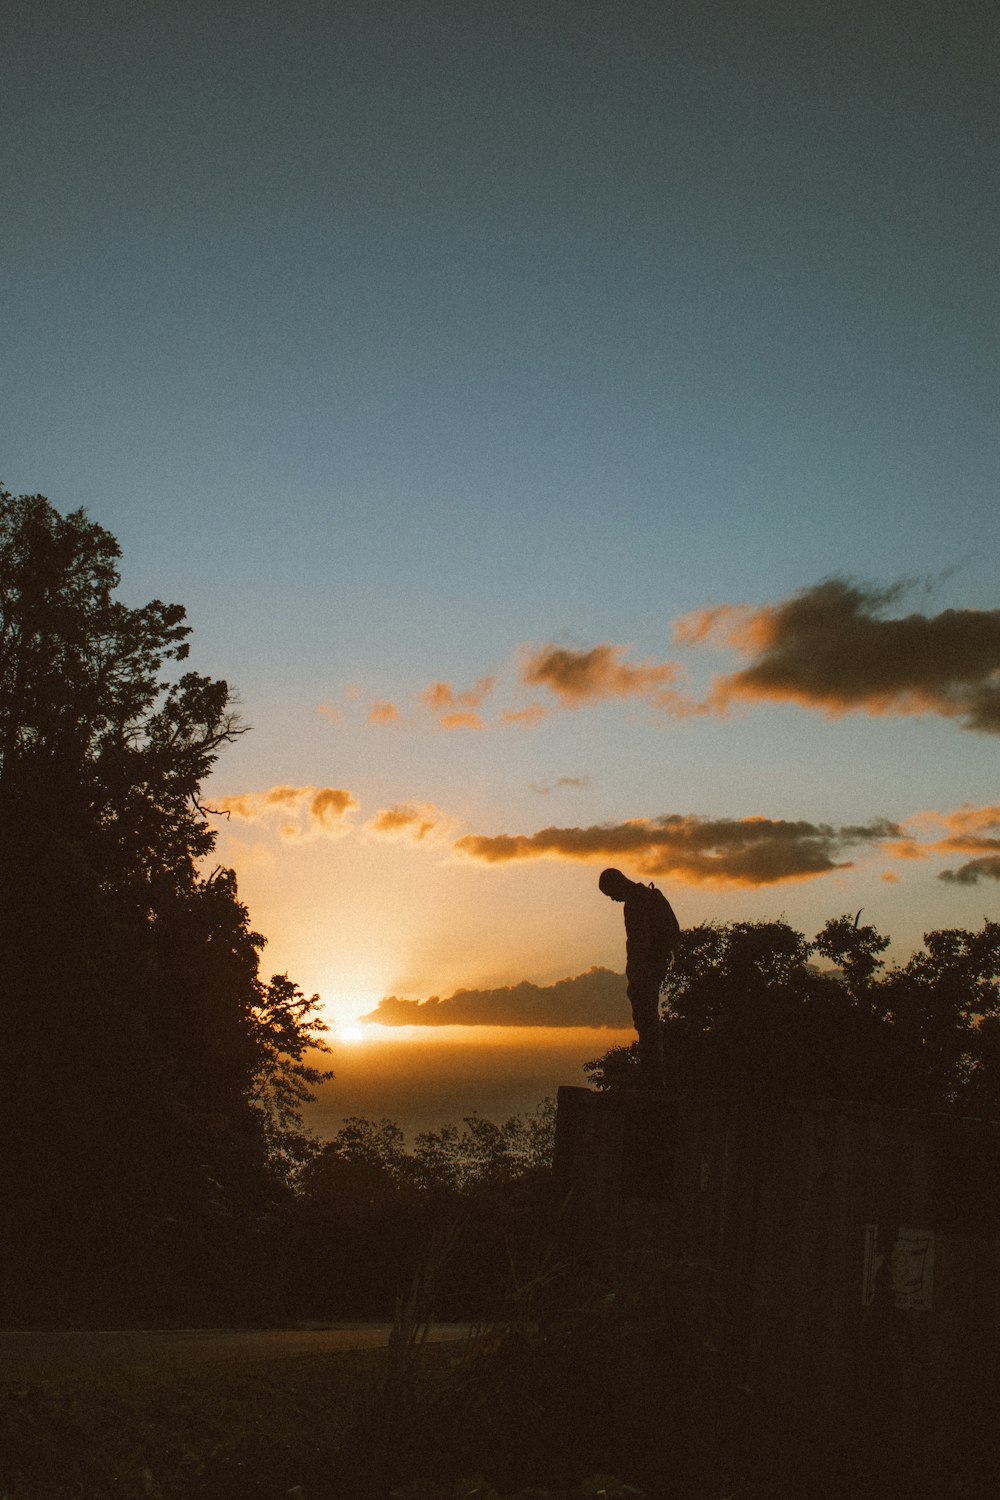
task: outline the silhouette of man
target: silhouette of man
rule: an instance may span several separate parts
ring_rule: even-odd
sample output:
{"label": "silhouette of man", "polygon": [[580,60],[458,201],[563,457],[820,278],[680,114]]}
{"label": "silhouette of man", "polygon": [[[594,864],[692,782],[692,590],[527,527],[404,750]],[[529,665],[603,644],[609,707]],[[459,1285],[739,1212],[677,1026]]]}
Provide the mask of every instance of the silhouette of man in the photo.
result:
{"label": "silhouette of man", "polygon": [[668,901],[655,886],[633,882],[618,869],[608,868],[599,877],[599,889],[611,899],[624,904],[627,991],[639,1040],[640,1064],[646,1087],[663,1087],[663,1041],[659,1010],[660,987],[665,976],[680,933],[679,923]]}

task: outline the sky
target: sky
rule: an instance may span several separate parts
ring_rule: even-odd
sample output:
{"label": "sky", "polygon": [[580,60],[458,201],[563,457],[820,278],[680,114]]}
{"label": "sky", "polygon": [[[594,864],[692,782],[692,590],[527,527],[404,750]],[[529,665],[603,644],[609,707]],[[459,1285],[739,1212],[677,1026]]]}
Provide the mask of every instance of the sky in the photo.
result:
{"label": "sky", "polygon": [[121,541],[125,600],[164,598],[187,606],[194,668],[229,681],[250,731],[224,753],[206,790],[220,826],[216,859],[235,868],[255,926],[269,938],[263,964],[322,997],[337,1071],[309,1116],[323,1135],[358,1113],[423,1130],[475,1110],[499,1118],[583,1079],[580,1063],[629,1037],[621,912],[596,889],[606,864],[663,888],[683,925],[783,916],[811,937],[828,917],[862,908],[903,962],[927,930],[995,918],[1000,887],[1000,600],[997,582],[997,26],[993,7],[892,0],[593,3],[589,0],[264,0],[8,4],[3,23],[1,480],[15,493],[44,493],[61,512],[82,506]]}

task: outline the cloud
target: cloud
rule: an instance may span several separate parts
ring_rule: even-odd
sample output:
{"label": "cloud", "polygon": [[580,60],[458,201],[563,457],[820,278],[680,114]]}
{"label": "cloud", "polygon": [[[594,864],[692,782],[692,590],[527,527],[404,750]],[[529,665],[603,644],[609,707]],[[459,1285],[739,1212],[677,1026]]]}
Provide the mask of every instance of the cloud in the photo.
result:
{"label": "cloud", "polygon": [[257,821],[273,811],[284,811],[299,805],[304,789],[287,786],[277,786],[265,792],[236,794],[217,799],[219,812],[246,821]]}
{"label": "cloud", "polygon": [[670,662],[657,663],[649,661],[633,664],[622,660],[631,647],[601,643],[588,650],[574,650],[549,644],[539,649],[523,648],[520,669],[521,680],[527,685],[544,687],[556,695],[564,708],[575,708],[587,703],[610,698],[641,698],[660,708],[679,711],[684,702],[671,688],[683,671],[678,663]]}
{"label": "cloud", "polygon": [[679,645],[724,645],[749,659],[744,669],[716,678],[708,704],[723,714],[734,700],[788,702],[824,710],[832,716],[857,710],[880,716],[931,713],[961,720],[964,728],[1000,734],[1000,610],[947,610],[934,616],[912,613],[904,617],[885,617],[911,586],[903,581],[884,588],[867,587],[842,578],[831,578],[796,594],[789,600],[759,609],[729,606],[693,614],[676,621],[673,635]]}
{"label": "cloud", "polygon": [[446,681],[434,681],[420,694],[422,705],[438,718],[439,727],[447,731],[463,730],[483,730],[483,721],[476,711],[495,686],[495,677],[485,676],[478,679],[473,688],[457,691]]}
{"label": "cloud", "polygon": [[477,713],[466,711],[461,711],[444,715],[439,720],[440,727],[446,731],[452,731],[466,729],[477,731],[484,728],[483,722]]}
{"label": "cloud", "polygon": [[926,827],[937,823],[945,829],[945,835],[928,846],[929,852],[974,856],[956,869],[945,869],[937,877],[944,882],[965,885],[976,885],[984,879],[1000,880],[1000,806],[990,805],[979,807],[965,804],[950,813],[942,814],[932,811],[918,815],[915,821]]}
{"label": "cloud", "polygon": [[564,776],[551,783],[533,783],[529,785],[529,790],[540,795],[548,795],[561,788],[584,789],[590,786],[591,780],[589,776],[572,777]]}
{"label": "cloud", "polygon": [[368,714],[368,723],[372,725],[397,725],[400,721],[400,711],[390,700],[377,700],[371,707]]}
{"label": "cloud", "polygon": [[902,831],[905,836],[900,840],[886,842],[885,851],[891,858],[914,861],[955,854],[973,857],[957,869],[948,869],[939,873],[938,879],[952,883],[974,885],[984,878],[1000,879],[1000,805],[964,805],[946,814],[933,809],[919,812],[906,819]]}
{"label": "cloud", "polygon": [[[921,861],[944,855],[973,856],[958,868],[942,870],[936,878],[949,883],[974,886],[984,879],[1000,879],[1000,805],[977,806],[964,804],[953,811],[944,813],[931,809],[908,816],[900,830],[904,837],[888,839],[883,845],[884,851],[890,858],[907,861]],[[882,875],[884,880],[895,882],[895,877]]]}
{"label": "cloud", "polygon": [[710,819],[692,815],[674,814],[582,828],[549,827],[531,835],[465,836],[453,846],[459,854],[491,864],[546,857],[593,862],[624,860],[642,876],[669,876],[687,885],[709,884],[756,887],[815,877],[851,866],[851,861],[840,858],[849,848],[874,844],[901,833],[898,825],[879,818],[866,825],[835,828],[829,825],[751,817],[739,819]]}
{"label": "cloud", "polygon": [[282,837],[290,839],[302,836],[304,830],[308,833],[340,834],[345,831],[344,820],[347,814],[357,809],[359,804],[352,794],[346,790],[328,787],[278,785],[266,791],[237,794],[218,799],[214,810],[243,821],[259,822],[275,816],[287,819],[278,826]]}
{"label": "cloud", "polygon": [[[1000,881],[1000,852],[998,854],[973,860],[954,870],[943,870],[938,877],[941,881],[965,885],[974,885],[987,878]],[[997,842],[1000,849],[1000,841]]]}
{"label": "cloud", "polygon": [[474,688],[456,693],[451,684],[443,681],[437,681],[428,686],[421,695],[421,701],[433,712],[438,713],[461,708],[473,709],[478,707],[486,696],[491,692],[496,680],[493,677],[486,676],[478,679]]}
{"label": "cloud", "polygon": [[314,792],[309,801],[308,810],[310,818],[325,828],[331,828],[349,811],[356,809],[359,805],[355,798],[347,791],[327,787]]}
{"label": "cloud", "polygon": [[532,728],[550,715],[551,710],[540,703],[534,703],[522,709],[516,710],[507,709],[502,712],[500,720],[502,725]]}
{"label": "cloud", "polygon": [[421,843],[449,832],[453,826],[453,821],[431,804],[397,804],[390,808],[379,810],[371,820],[364,825],[364,831],[377,837],[413,843]]}
{"label": "cloud", "polygon": [[[980,838],[987,830],[1000,829],[1000,805],[988,805],[979,807],[967,803],[950,812],[943,814],[935,810],[920,813],[906,821],[927,828],[939,823],[949,831],[948,837],[954,841]],[[952,847],[958,847],[957,841]]]}
{"label": "cloud", "polygon": [[382,999],[376,1009],[359,1019],[388,1026],[416,1025],[425,1026],[462,1025],[626,1028],[632,1026],[624,976],[597,966],[582,974],[542,987],[527,981],[511,986],[486,990],[459,990],[444,999],[436,996],[420,1001],[389,996]]}
{"label": "cloud", "polygon": [[918,861],[927,858],[931,850],[931,846],[919,843],[911,837],[888,840],[883,846],[884,853],[890,858],[903,861]]}

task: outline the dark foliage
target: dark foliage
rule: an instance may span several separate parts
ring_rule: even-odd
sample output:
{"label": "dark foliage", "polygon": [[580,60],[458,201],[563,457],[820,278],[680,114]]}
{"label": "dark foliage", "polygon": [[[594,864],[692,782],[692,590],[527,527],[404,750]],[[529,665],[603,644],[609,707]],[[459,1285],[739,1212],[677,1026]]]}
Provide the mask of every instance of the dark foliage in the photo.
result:
{"label": "dark foliage", "polygon": [[288,1216],[288,1235],[300,1316],[390,1316],[419,1276],[422,1309],[446,1320],[497,1316],[528,1275],[537,1242],[546,1233],[553,1211],[551,1165],[555,1110],[549,1099],[530,1115],[515,1116],[500,1125],[476,1116],[419,1136],[410,1150],[398,1126],[389,1121],[348,1120],[334,1139],[320,1148],[302,1170],[299,1195]]}
{"label": "dark foliage", "polygon": [[[898,1107],[997,1116],[1000,1111],[1000,924],[986,921],[980,931],[946,930],[926,933],[923,948],[904,965],[886,968],[882,956],[889,939],[848,915],[830,920],[811,943],[783,921],[702,925],[683,933],[663,990],[662,1019],[668,1082],[671,1087],[745,1092],[770,1096],[852,1099]],[[614,1048],[585,1067],[598,1088],[634,1087],[638,1079],[637,1048]],[[818,968],[814,954],[834,967]]]}
{"label": "dark foliage", "polygon": [[666,1497],[682,1493],[695,1465],[690,1408],[695,1378],[694,1352],[686,1330],[676,1315],[666,1278],[652,1274],[632,1277],[628,1285],[591,1291],[555,1316],[507,1328],[479,1345],[432,1394],[424,1423],[446,1452],[450,1447],[453,1470],[462,1463],[466,1472],[485,1472],[500,1491],[532,1485],[566,1491],[585,1474],[597,1472],[625,1475],[647,1495]]}
{"label": "dark foliage", "polygon": [[1,1194],[10,1231],[0,1274],[0,1318],[9,1323],[118,1322],[152,1318],[225,1318],[252,1310],[271,1222],[302,1144],[295,1108],[320,1075],[302,1061],[320,1026],[314,1007],[284,975],[263,984],[257,970],[263,939],[252,931],[231,870],[201,870],[215,838],[198,799],[221,747],[242,732],[226,684],[179,668],[189,652],[183,608],[155,601],[137,610],[116,601],[119,549],[114,538],[80,511],[61,517],[42,496],[17,498],[0,491],[0,988],[4,1042],[0,1063]]}

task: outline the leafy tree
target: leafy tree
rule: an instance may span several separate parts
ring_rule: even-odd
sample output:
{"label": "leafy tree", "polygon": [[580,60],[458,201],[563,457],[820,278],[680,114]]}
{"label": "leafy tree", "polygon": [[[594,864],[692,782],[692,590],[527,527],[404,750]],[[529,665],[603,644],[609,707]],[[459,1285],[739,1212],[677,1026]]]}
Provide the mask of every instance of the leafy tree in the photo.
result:
{"label": "leafy tree", "polygon": [[978,933],[953,928],[925,933],[924,946],[903,967],[888,970],[876,987],[896,1041],[897,1070],[904,1102],[922,1109],[952,1108],[964,1113],[998,1115],[1000,1100],[1000,924],[986,920]]}
{"label": "leafy tree", "polygon": [[42,496],[16,498],[0,490],[0,983],[4,1044],[0,1060],[1,1190],[10,1223],[19,1226],[0,1272],[0,1318],[126,1318],[234,1307],[274,1204],[305,1147],[297,1111],[320,1074],[305,1063],[306,1048],[319,1045],[315,1007],[284,975],[263,984],[258,971],[263,939],[251,929],[232,871],[201,872],[215,839],[200,801],[201,784],[223,746],[243,732],[225,683],[182,669],[188,650],[184,609],[157,601],[132,609],[115,598],[120,550],[114,538],[80,511],[62,517]]}
{"label": "leafy tree", "polygon": [[548,1214],[556,1105],[550,1098],[531,1114],[514,1116],[500,1125],[477,1116],[418,1135],[411,1149],[396,1123],[353,1117],[304,1166],[294,1213],[294,1259],[300,1279],[299,1313],[386,1316],[420,1269],[442,1260],[442,1246],[451,1249],[437,1279],[435,1312],[443,1316],[482,1316],[509,1292],[512,1269]]}
{"label": "leafy tree", "polygon": [[0,490],[0,808],[5,822],[55,823],[69,838],[84,836],[105,880],[141,874],[148,879],[179,869],[190,871],[192,861],[209,852],[214,838],[198,804],[199,789],[221,747],[244,731],[230,705],[228,685],[188,671],[170,681],[161,675],[170,664],[185,661],[189,651],[183,607],[155,601],[133,609],[112,597],[120,581],[117,540],[78,510],[63,518],[40,496],[16,498]]}
{"label": "leafy tree", "polygon": [[427,1183],[452,1192],[472,1192],[501,1186],[535,1171],[545,1171],[551,1166],[555,1126],[555,1103],[548,1098],[530,1115],[514,1115],[500,1125],[474,1114],[464,1119],[462,1128],[452,1123],[438,1131],[419,1134],[415,1141],[414,1162]]}
{"label": "leafy tree", "polygon": [[853,1001],[858,1004],[874,1004],[878,977],[885,964],[879,955],[889,946],[889,940],[869,925],[860,925],[860,910],[852,920],[848,914],[828,920],[814,941],[814,950],[838,967],[840,976]]}
{"label": "leafy tree", "polygon": [[[926,933],[923,948],[905,964],[886,969],[882,957],[889,940],[859,920],[861,914],[830,919],[812,942],[782,921],[704,925],[683,933],[664,987],[662,1020],[669,1081],[673,1087],[717,1089],[762,1095],[849,1098],[912,1108],[994,1112],[1000,1107],[1000,924],[986,922],[979,933],[951,930]],[[616,1047],[584,1067],[598,1089],[638,1086],[637,1047]],[[816,953],[835,967],[822,971],[812,960]]]}
{"label": "leafy tree", "polygon": [[266,987],[261,987],[252,1015],[255,1048],[253,1102],[264,1121],[265,1135],[272,1161],[294,1172],[311,1157],[318,1142],[302,1132],[301,1108],[313,1098],[313,1087],[332,1076],[331,1070],[318,1068],[304,1061],[309,1051],[327,1050],[318,1034],[329,1028],[315,1013],[319,1004],[319,995],[307,998],[298,986],[285,975],[273,975]]}

